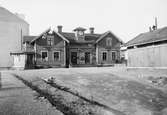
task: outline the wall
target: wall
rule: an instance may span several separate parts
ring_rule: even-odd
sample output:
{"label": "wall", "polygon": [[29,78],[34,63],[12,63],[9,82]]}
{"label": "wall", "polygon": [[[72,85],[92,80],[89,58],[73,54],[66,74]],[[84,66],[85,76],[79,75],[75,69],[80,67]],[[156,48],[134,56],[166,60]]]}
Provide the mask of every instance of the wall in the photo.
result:
{"label": "wall", "polygon": [[[96,54],[98,51],[98,60],[97,58],[98,64],[111,64],[115,63],[115,60],[112,60],[112,52],[116,52],[116,60],[119,60],[120,58],[120,46],[121,44],[118,39],[113,36],[112,34],[108,34],[107,36],[100,41],[99,42],[97,45],[97,49]],[[106,38],[107,38],[110,37],[112,38],[112,45],[110,46],[106,46]],[[102,54],[103,52],[107,52],[107,60],[105,61],[102,60]]]}
{"label": "wall", "polygon": [[[37,53],[37,58],[36,62],[37,66],[53,66],[51,67],[58,66],[65,66],[65,57],[64,53],[65,55],[64,49],[65,51],[65,44],[64,42],[59,36],[55,35],[54,41],[54,45],[52,46],[48,46],[47,43],[47,39],[44,39],[40,38],[36,41]],[[42,61],[41,58],[41,51],[47,51],[48,53],[48,61]],[[59,51],[60,53],[60,60],[58,61],[54,61],[53,58],[53,54],[55,51]]]}
{"label": "wall", "polygon": [[26,56],[25,54],[20,54],[22,55],[13,55],[14,61],[14,66],[12,67],[17,68],[23,68],[24,69],[25,68],[25,64]]}
{"label": "wall", "polygon": [[128,66],[131,67],[167,67],[167,44],[162,44],[164,45],[150,46],[141,48],[129,49],[128,50]]}
{"label": "wall", "polygon": [[10,56],[10,52],[17,51],[17,50],[21,50],[21,28],[22,30],[22,36],[30,34],[29,33],[29,25],[27,23],[19,22],[0,21],[0,67],[9,67],[13,66],[13,61],[14,61],[12,56]]}

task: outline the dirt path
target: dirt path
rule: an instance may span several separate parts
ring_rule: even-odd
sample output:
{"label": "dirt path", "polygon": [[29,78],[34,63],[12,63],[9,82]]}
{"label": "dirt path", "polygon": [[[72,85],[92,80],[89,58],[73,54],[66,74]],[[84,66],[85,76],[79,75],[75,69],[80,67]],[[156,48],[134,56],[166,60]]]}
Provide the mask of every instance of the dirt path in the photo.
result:
{"label": "dirt path", "polygon": [[2,87],[0,89],[0,115],[63,115],[62,113],[57,110],[55,109],[57,108],[52,107],[50,103],[47,102],[47,100],[43,100],[42,102],[38,100],[36,100],[34,95],[36,95],[36,93],[34,92],[23,84],[23,83],[18,80],[17,79],[6,72],[2,72],[1,79],[1,83]]}

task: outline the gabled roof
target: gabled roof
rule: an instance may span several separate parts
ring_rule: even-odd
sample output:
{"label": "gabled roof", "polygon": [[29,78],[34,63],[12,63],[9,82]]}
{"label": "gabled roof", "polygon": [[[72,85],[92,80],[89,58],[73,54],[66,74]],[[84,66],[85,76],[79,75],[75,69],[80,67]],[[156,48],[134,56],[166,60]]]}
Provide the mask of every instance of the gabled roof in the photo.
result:
{"label": "gabled roof", "polygon": [[[97,43],[102,39],[109,34],[111,34],[121,42],[123,43],[122,40],[117,37],[110,31],[108,31],[103,34],[85,33],[84,40],[78,39],[80,40],[76,40],[76,36],[75,33],[69,32],[64,32],[58,33],[60,32],[52,31],[64,40],[71,43]],[[43,35],[46,33],[50,32],[51,30],[50,28],[46,30],[38,36],[34,36],[28,37],[26,38],[25,36],[25,42],[28,38],[28,40],[32,39],[30,43],[32,43],[38,39]]]}
{"label": "gabled roof", "polygon": [[79,43],[79,42],[83,43],[94,42],[102,35],[100,34],[91,34],[85,33],[85,40],[81,41],[77,41],[76,38],[75,33],[66,32],[62,32],[61,35],[63,36],[71,42],[75,43],[73,42]]}
{"label": "gabled roof", "polygon": [[[50,32],[51,30],[51,28],[49,28],[43,32],[38,36],[37,36],[31,40],[31,44],[32,43],[38,39],[43,35],[46,33]],[[59,33],[55,31],[52,31],[59,36],[61,38],[69,43],[69,40],[68,40],[63,36]]]}
{"label": "gabled roof", "polygon": [[96,44],[97,43],[107,36],[108,34],[112,34],[116,39],[119,39],[117,40],[123,43],[124,42],[110,31],[108,31],[106,32],[99,37],[100,38],[96,40]]}
{"label": "gabled roof", "polygon": [[0,7],[0,21],[13,22],[22,22],[28,24],[26,21],[20,18],[8,10],[2,7]]}
{"label": "gabled roof", "polygon": [[58,32],[54,31],[53,32],[55,33],[64,40],[69,43],[69,40],[67,39],[62,35]]}
{"label": "gabled roof", "polygon": [[133,39],[129,41],[124,45],[129,46],[144,44],[151,43],[153,43],[154,42],[167,40],[167,27],[163,27],[165,28],[161,28],[150,32],[142,33],[137,36]]}
{"label": "gabled roof", "polygon": [[31,44],[32,43],[38,39],[44,34],[50,31],[52,29],[50,28],[49,28],[43,32],[38,36],[37,36],[33,39],[31,40]]}

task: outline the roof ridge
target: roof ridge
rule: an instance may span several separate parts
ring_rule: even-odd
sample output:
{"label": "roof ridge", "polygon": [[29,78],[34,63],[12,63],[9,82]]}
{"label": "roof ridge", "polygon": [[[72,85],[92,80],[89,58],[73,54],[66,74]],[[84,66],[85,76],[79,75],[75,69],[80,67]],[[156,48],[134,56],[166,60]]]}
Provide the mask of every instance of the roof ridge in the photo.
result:
{"label": "roof ridge", "polygon": [[156,30],[150,32],[150,31],[142,33],[141,33],[132,39],[127,42],[126,45],[127,46],[132,46],[136,44],[138,44],[147,43],[145,42],[149,43],[153,42],[159,40],[157,41],[164,40],[161,38],[166,38],[163,36],[167,36],[167,33],[160,33],[163,31],[167,29],[167,27],[164,27],[160,28]]}

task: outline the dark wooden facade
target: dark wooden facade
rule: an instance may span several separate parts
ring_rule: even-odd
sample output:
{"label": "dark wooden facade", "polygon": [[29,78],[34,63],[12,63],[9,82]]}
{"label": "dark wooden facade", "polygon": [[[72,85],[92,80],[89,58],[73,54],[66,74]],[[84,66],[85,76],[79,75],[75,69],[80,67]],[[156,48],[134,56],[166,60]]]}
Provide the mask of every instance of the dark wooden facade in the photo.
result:
{"label": "dark wooden facade", "polygon": [[49,29],[44,32],[38,36],[37,36],[30,40],[31,39],[27,40],[24,42],[32,46],[35,53],[34,57],[35,61],[35,65],[33,66],[40,67],[59,67],[80,66],[88,66],[107,65],[111,65],[119,61],[120,59],[120,46],[123,42],[115,36],[112,32],[108,31],[103,34],[85,33],[85,29],[81,28],[77,28],[74,33],[69,33],[60,31],[56,32]]}

